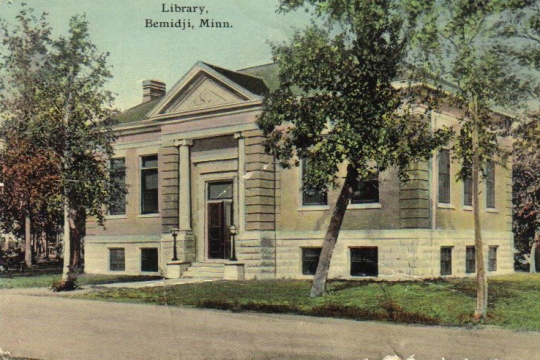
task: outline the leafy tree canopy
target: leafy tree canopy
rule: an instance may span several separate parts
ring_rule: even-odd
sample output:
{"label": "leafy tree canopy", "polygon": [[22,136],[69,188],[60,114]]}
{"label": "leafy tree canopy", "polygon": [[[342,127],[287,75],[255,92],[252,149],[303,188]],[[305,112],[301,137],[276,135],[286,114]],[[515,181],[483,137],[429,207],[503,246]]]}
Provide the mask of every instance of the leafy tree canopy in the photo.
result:
{"label": "leafy tree canopy", "polygon": [[51,39],[51,29],[44,14],[38,20],[31,9],[24,7],[17,17],[18,24],[12,28],[2,23],[2,44],[1,71],[3,80],[0,102],[0,115],[4,120],[1,127],[2,136],[8,148],[12,140],[25,139],[32,142],[35,148],[43,149],[53,154],[61,170],[59,174],[62,200],[72,209],[83,209],[87,214],[96,216],[99,221],[103,221],[107,205],[126,190],[111,186],[108,170],[108,160],[113,154],[112,144],[115,139],[112,129],[115,112],[112,108],[113,95],[103,87],[112,76],[106,63],[108,53],[100,53],[91,41],[85,16],[76,16],[70,19],[68,35]]}
{"label": "leafy tree canopy", "polygon": [[338,186],[338,166],[345,161],[357,169],[360,178],[366,178],[376,168],[380,171],[395,165],[404,179],[410,163],[429,156],[432,150],[447,138],[448,132],[438,131],[432,137],[426,121],[416,121],[414,117],[415,101],[412,97],[413,92],[397,89],[393,83],[400,77],[410,38],[416,27],[417,13],[416,1],[312,0],[281,1],[281,11],[289,11],[304,7],[322,21],[296,33],[290,44],[273,45],[273,54],[280,71],[280,87],[266,96],[264,103],[265,110],[257,122],[268,138],[267,146],[270,152],[276,155],[283,167],[299,164],[296,157],[308,159],[310,165],[304,179],[305,188],[314,192]]}

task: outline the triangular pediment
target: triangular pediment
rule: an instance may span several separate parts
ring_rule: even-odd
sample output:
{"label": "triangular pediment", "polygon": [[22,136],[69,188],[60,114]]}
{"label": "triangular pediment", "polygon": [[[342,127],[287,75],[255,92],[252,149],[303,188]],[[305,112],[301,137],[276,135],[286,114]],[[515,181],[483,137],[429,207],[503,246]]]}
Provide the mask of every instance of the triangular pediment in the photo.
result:
{"label": "triangular pediment", "polygon": [[232,91],[214,79],[204,75],[200,75],[189,87],[184,89],[175,100],[170,102],[162,111],[161,113],[173,113],[203,109],[210,107],[220,106],[228,104],[232,104],[247,100],[247,99]]}
{"label": "triangular pediment", "polygon": [[[243,84],[250,85],[249,79],[242,74],[238,74],[239,78],[234,76],[238,73],[215,67],[199,62],[189,71],[153,109],[148,115],[151,117],[160,117],[170,115],[190,114],[210,110],[220,109],[255,100],[261,101],[262,96],[254,93],[242,86]],[[254,82],[261,81],[260,79],[252,77]]]}

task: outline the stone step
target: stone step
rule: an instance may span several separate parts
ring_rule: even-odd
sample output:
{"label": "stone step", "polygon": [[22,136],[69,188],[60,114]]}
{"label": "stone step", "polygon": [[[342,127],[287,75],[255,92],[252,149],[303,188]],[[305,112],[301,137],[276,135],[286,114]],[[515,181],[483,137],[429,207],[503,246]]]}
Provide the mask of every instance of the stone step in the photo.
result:
{"label": "stone step", "polygon": [[182,276],[182,278],[191,279],[223,279],[223,274],[210,273],[204,272],[193,273],[185,272]]}
{"label": "stone step", "polygon": [[224,264],[222,263],[203,263],[197,262],[195,263],[191,263],[193,264],[189,267],[192,268],[224,268]]}
{"label": "stone step", "polygon": [[182,275],[183,278],[200,279],[223,279],[224,275],[224,263],[193,263]]}
{"label": "stone step", "polygon": [[224,269],[210,268],[198,267],[200,268],[195,268],[193,269],[189,268],[189,269],[184,272],[186,273],[198,273],[202,272],[216,274],[222,274],[224,273]]}

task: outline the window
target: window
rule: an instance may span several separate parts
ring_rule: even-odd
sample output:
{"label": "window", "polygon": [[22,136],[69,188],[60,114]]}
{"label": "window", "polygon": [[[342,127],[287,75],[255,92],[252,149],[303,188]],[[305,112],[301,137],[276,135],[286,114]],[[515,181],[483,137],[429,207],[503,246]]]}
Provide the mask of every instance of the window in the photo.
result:
{"label": "window", "polygon": [[302,275],[315,275],[319,260],[322,248],[302,248]]}
{"label": "window", "polygon": [[489,247],[488,266],[488,270],[491,271],[496,271],[497,269],[497,252],[498,246],[491,246]]}
{"label": "window", "polygon": [[473,246],[467,246],[466,249],[466,273],[474,273],[476,270],[475,248],[474,246]]}
{"label": "window", "polygon": [[486,208],[495,208],[495,165],[493,161],[488,160],[486,164]]}
{"label": "window", "polygon": [[379,190],[378,171],[377,173],[372,174],[367,178],[358,182],[357,188],[353,195],[351,202],[353,204],[379,203]]}
{"label": "window", "polygon": [[[305,191],[302,191],[302,205],[304,206],[323,205],[327,205],[327,191],[319,192],[309,193]],[[308,163],[308,159],[302,159],[302,180],[307,172]]]}
{"label": "window", "polygon": [[438,166],[438,202],[443,203],[450,204],[450,154],[449,150],[443,149],[439,151]]}
{"label": "window", "polygon": [[441,247],[440,260],[440,274],[443,275],[451,275],[452,273],[452,247]]}
{"label": "window", "polygon": [[141,214],[158,213],[158,159],[157,155],[142,157],[141,160]]}
{"label": "window", "polygon": [[210,183],[208,187],[208,200],[215,200],[232,199],[233,195],[233,186],[232,182],[220,182],[218,183]]}
{"label": "window", "polygon": [[464,206],[472,206],[472,179],[469,177],[464,180]]}
{"label": "window", "polygon": [[125,271],[125,249],[123,248],[112,248],[110,249],[109,250],[109,267],[110,271]]}
{"label": "window", "polygon": [[[110,166],[110,170],[111,182],[115,188],[125,189],[125,158],[117,158],[111,159]],[[115,202],[110,205],[109,210],[110,215],[121,215],[126,213],[126,198],[124,193]]]}
{"label": "window", "polygon": [[144,248],[146,249],[141,249],[141,271],[144,272],[157,272],[158,270],[158,249],[156,248]]}
{"label": "window", "polygon": [[350,272],[351,276],[362,276],[360,277],[369,276],[378,276],[378,247],[363,247],[361,248],[350,248],[350,257],[351,263]]}

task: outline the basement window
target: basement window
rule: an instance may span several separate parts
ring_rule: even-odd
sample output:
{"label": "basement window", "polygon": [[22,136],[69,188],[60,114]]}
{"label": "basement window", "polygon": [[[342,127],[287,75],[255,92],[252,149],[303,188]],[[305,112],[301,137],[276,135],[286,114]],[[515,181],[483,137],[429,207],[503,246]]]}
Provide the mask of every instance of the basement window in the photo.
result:
{"label": "basement window", "polygon": [[491,271],[497,271],[497,252],[498,246],[490,246],[489,249],[488,266],[488,270]]}
{"label": "basement window", "polygon": [[158,270],[158,249],[156,248],[143,248],[145,249],[141,249],[141,271],[144,272],[157,272]]}
{"label": "basement window", "polygon": [[443,275],[451,275],[452,273],[452,247],[441,247],[440,260],[440,274]]}
{"label": "basement window", "polygon": [[351,263],[350,270],[350,276],[367,277],[374,277],[378,276],[378,247],[361,247],[359,248],[350,248],[350,259]]}
{"label": "basement window", "polygon": [[302,275],[315,275],[317,268],[322,248],[302,248]]}
{"label": "basement window", "polygon": [[466,249],[466,273],[475,273],[476,271],[475,246],[467,246]]}
{"label": "basement window", "polygon": [[125,271],[125,249],[123,248],[112,248],[110,249],[109,250],[109,270],[112,271]]}

